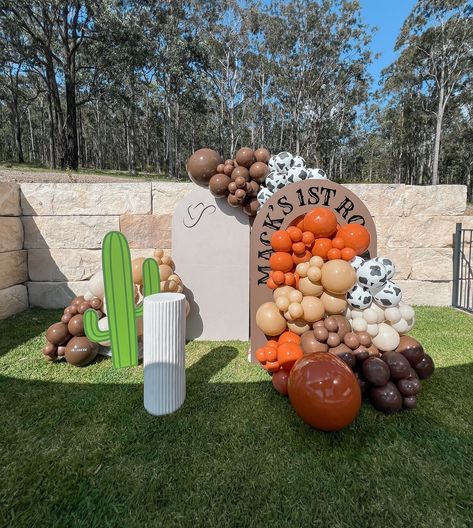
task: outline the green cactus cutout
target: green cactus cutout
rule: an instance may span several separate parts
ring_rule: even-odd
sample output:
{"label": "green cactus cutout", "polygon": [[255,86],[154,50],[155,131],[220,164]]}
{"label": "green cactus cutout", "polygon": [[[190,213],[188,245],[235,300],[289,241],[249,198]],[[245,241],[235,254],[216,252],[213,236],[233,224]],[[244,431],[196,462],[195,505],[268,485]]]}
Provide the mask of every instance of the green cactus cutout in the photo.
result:
{"label": "green cactus cutout", "polygon": [[[96,311],[91,309],[84,312],[84,329],[87,337],[94,342],[110,341],[112,353],[113,367],[120,368],[138,365],[138,348],[137,319],[143,315],[143,302],[139,307],[135,307],[135,296],[129,247],[126,238],[121,232],[108,232],[104,239],[102,249],[102,264],[109,330],[103,332],[98,325],[99,319]],[[158,264],[155,259],[149,258],[143,262],[143,297],[160,292],[160,277]]]}

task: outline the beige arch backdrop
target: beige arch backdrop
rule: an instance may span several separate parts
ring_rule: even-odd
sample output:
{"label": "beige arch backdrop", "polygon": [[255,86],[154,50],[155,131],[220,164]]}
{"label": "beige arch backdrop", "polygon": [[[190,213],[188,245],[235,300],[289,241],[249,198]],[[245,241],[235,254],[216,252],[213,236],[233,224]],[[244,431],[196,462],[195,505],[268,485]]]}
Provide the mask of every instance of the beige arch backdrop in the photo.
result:
{"label": "beige arch backdrop", "polygon": [[369,211],[356,194],[341,185],[328,180],[316,180],[312,179],[302,181],[286,186],[269,198],[257,215],[251,230],[250,251],[250,335],[251,339],[250,356],[251,361],[256,362],[255,355],[256,349],[265,344],[266,338],[262,331],[257,327],[255,319],[257,309],[262,304],[272,300],[272,291],[265,285],[270,270],[269,261],[272,251],[269,241],[274,231],[287,228],[290,224],[315,207],[328,207],[335,213],[340,224],[357,223],[364,225],[370,233],[371,241],[366,256],[373,257],[377,255],[377,240],[375,224]]}

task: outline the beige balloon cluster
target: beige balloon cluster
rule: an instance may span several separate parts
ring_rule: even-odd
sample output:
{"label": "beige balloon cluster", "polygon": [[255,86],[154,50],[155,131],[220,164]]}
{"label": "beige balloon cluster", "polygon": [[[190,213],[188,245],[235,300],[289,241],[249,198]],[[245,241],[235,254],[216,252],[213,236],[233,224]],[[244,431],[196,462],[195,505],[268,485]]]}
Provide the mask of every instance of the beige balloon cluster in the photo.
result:
{"label": "beige balloon cluster", "polygon": [[298,264],[295,271],[299,276],[299,283],[297,289],[291,286],[282,286],[275,289],[273,293],[273,302],[264,303],[258,310],[256,316],[256,322],[259,328],[268,336],[276,336],[282,333],[287,328],[296,334],[301,335],[311,329],[311,325],[324,318],[325,315],[334,315],[343,313],[348,306],[344,295],[356,283],[356,273],[348,262],[341,260],[332,260],[325,263],[321,257],[314,256],[307,262]]}

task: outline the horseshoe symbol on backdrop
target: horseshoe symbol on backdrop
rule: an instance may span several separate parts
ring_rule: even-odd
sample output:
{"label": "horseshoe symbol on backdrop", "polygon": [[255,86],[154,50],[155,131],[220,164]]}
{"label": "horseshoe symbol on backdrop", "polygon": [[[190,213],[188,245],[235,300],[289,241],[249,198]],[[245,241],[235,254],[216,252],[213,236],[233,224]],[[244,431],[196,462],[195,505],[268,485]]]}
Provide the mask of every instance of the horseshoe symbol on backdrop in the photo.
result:
{"label": "horseshoe symbol on backdrop", "polygon": [[195,205],[191,205],[187,208],[188,218],[186,216],[183,220],[183,225],[187,228],[192,228],[196,226],[202,218],[204,214],[212,214],[216,211],[216,207],[213,205],[209,205],[204,208],[204,203],[200,202]]}

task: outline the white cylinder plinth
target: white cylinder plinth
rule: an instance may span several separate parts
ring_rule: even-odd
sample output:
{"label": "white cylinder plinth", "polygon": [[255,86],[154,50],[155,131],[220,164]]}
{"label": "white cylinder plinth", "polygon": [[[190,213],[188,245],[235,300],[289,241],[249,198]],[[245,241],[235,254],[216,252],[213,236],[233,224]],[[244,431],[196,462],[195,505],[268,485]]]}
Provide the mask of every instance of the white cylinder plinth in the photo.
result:
{"label": "white cylinder plinth", "polygon": [[144,297],[143,328],[144,399],[144,407],[151,414],[159,416],[171,413],[177,410],[184,402],[186,393],[185,380],[185,336],[186,330],[185,295],[177,293],[160,293]]}

